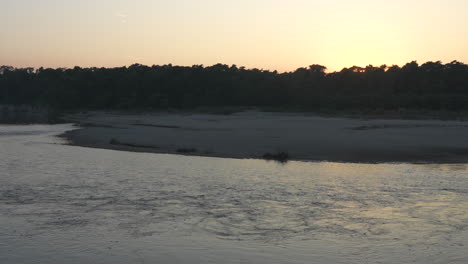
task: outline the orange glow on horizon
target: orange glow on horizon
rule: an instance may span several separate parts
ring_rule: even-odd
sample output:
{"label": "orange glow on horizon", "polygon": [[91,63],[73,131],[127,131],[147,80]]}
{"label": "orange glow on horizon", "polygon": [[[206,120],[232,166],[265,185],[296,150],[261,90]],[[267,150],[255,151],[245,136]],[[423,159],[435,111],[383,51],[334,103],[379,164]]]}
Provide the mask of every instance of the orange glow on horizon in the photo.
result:
{"label": "orange glow on horizon", "polygon": [[147,65],[168,64],[188,66],[201,64],[208,65],[219,63],[271,70],[290,71],[313,64],[326,65],[328,72],[339,71],[345,67],[373,65],[401,65],[414,60],[422,62],[440,60],[446,63],[455,60],[468,63],[468,28],[464,26],[468,24],[468,3],[463,0],[419,0],[409,1],[359,0],[355,1],[335,0],[326,1],[302,0],[240,0],[231,2],[215,0],[176,0],[172,1],[144,0],[60,1],[6,0],[0,11],[0,23],[8,26],[0,28],[0,64],[22,67],[116,67],[138,63]]}

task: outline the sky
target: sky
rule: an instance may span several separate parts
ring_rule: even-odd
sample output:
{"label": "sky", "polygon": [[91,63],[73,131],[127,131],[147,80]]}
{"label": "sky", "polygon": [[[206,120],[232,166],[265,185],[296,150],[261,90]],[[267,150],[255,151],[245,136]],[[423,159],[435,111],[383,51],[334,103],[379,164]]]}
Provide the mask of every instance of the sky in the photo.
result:
{"label": "sky", "polygon": [[138,63],[148,65],[159,64],[190,65],[212,65],[218,63],[281,71],[290,71],[313,64],[320,64],[328,67],[329,71],[337,71],[344,67],[374,65],[401,65],[414,60],[421,62],[440,60],[445,63],[456,60],[468,63],[468,0],[462,0],[257,0],[0,0],[0,65],[9,65],[17,67],[116,67]]}

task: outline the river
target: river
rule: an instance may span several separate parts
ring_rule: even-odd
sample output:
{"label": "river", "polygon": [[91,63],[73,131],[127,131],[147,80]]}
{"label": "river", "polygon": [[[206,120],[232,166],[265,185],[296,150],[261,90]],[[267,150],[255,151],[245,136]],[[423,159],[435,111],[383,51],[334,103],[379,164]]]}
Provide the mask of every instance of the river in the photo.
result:
{"label": "river", "polygon": [[445,165],[417,164],[364,164],[292,161],[284,164],[250,159],[232,159],[124,152],[68,146],[56,135],[73,128],[71,125],[31,125],[27,126],[0,126],[0,263],[113,263],[362,263],[468,263],[468,164]]}

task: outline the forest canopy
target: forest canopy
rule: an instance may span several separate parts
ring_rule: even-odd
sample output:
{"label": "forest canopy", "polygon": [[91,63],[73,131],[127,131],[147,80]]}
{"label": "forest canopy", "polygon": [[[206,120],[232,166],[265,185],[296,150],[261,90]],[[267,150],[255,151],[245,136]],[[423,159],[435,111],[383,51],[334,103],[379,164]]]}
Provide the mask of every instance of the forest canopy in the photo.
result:
{"label": "forest canopy", "polygon": [[38,68],[16,68],[8,66],[0,66],[0,104],[21,104],[45,106],[60,109],[164,109],[169,108],[186,109],[203,106],[241,106],[298,108],[307,110],[326,109],[346,110],[351,109],[386,109],[390,110],[407,109],[447,110],[454,111],[468,110],[468,65],[457,61],[444,64],[439,61],[425,63],[421,65],[414,61],[402,66],[368,66],[364,68],[355,66],[327,74],[325,66],[313,65],[290,72],[280,73],[273,71],[217,64],[206,68],[202,65],[187,66],[159,65],[147,66],[135,64],[128,67],[108,68]]}

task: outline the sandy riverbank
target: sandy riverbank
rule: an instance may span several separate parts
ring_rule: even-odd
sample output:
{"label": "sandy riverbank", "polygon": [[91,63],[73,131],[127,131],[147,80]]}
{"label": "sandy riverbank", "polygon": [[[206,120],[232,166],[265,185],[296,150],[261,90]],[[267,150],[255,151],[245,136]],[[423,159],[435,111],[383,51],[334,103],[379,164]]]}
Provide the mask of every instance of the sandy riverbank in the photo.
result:
{"label": "sandy riverbank", "polygon": [[90,112],[66,116],[65,120],[82,125],[79,129],[63,134],[72,144],[81,146],[121,150],[161,153],[174,153],[205,156],[243,158],[260,158],[266,153],[287,152],[293,160],[308,160],[358,162],[423,162],[446,163],[468,163],[468,122],[429,120],[401,120],[329,118],[308,115],[281,113],[245,112],[229,115],[153,113],[135,115],[103,112]]}

